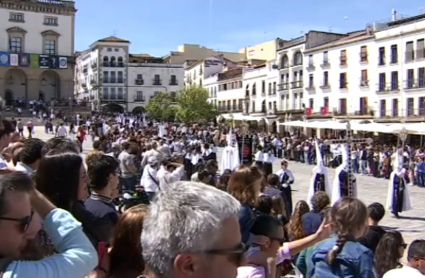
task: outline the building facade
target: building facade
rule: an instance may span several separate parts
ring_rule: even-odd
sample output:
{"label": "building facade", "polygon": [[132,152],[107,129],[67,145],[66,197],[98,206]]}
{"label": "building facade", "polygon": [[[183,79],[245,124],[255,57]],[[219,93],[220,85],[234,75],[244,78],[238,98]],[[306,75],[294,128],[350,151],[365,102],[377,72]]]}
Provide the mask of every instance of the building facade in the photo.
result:
{"label": "building facade", "polygon": [[79,53],[76,56],[75,83],[76,83],[74,95],[79,99],[85,100],[90,102],[94,111],[101,111],[107,108],[112,111],[127,112],[132,112],[143,111],[148,101],[159,92],[168,92],[175,97],[175,93],[183,88],[183,83],[184,69],[182,64],[173,64],[167,63],[161,58],[153,57],[147,54],[130,54],[130,41],[111,36],[97,41],[92,44],[89,49]]}
{"label": "building facade", "polygon": [[31,100],[40,100],[48,103],[53,100],[69,99],[73,94],[74,80],[74,59],[75,15],[76,11],[73,1],[67,1],[57,0],[53,1],[43,0],[17,1],[11,0],[0,1],[0,24],[3,28],[0,34],[0,89],[2,101],[2,105],[10,106],[15,104],[17,100],[27,103]]}

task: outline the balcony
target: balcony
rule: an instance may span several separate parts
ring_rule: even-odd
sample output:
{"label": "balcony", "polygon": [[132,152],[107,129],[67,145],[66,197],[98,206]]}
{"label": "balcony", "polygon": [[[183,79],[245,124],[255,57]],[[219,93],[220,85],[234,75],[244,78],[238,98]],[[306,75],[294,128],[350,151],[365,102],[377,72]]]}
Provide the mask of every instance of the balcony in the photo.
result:
{"label": "balcony", "polygon": [[406,91],[411,90],[425,89],[425,79],[421,78],[423,79],[409,79],[405,81],[405,85],[404,88]]}
{"label": "balcony", "polygon": [[360,53],[360,63],[363,64],[367,64],[368,62],[368,54],[364,52]]}
{"label": "balcony", "polygon": [[329,61],[329,60],[326,59],[326,61],[325,59],[321,65],[321,66],[324,70],[324,68],[329,68],[331,65]]}
{"label": "balcony", "polygon": [[416,55],[416,60],[423,60],[425,57],[425,49],[418,49],[415,51]]}
{"label": "balcony", "polygon": [[400,88],[398,82],[391,82],[389,83],[381,83],[377,84],[376,94],[388,94],[395,93],[400,91]]}
{"label": "balcony", "polygon": [[178,84],[177,80],[175,80],[171,79],[169,85],[173,86],[177,86]]}
{"label": "balcony", "polygon": [[341,56],[340,59],[340,66],[342,67],[346,67],[347,65],[347,60],[348,60],[346,56]]}
{"label": "balcony", "polygon": [[369,80],[361,80],[359,86],[362,88],[369,88]]}
{"label": "balcony", "polygon": [[135,79],[135,85],[144,85],[144,80],[142,79]]}
{"label": "balcony", "polygon": [[242,104],[239,104],[235,105],[223,105],[219,107],[218,106],[218,111],[223,112],[240,112],[244,109],[242,109]]}
{"label": "balcony", "polygon": [[378,66],[384,66],[386,65],[386,61],[385,56],[380,56],[378,59]]}
{"label": "balcony", "polygon": [[144,96],[140,96],[134,95],[134,99],[133,97],[134,102],[145,102],[145,97]]}
{"label": "balcony", "polygon": [[102,79],[102,83],[107,84],[113,84],[117,83],[117,78],[113,77],[105,77]]}
{"label": "balcony", "polygon": [[329,83],[327,82],[323,82],[325,83],[321,85],[320,88],[320,89],[325,90],[329,90],[331,87]]}
{"label": "balcony", "polygon": [[377,109],[378,116],[376,120],[375,121],[387,122],[394,121],[400,121],[407,118],[407,119],[421,121],[421,122],[425,120],[425,108],[423,107],[416,108],[410,107],[407,108],[409,109],[399,109],[399,107],[395,107],[392,109],[386,109],[385,107],[382,109]]}
{"label": "balcony", "polygon": [[97,67],[97,63],[93,63],[91,66],[92,69],[96,69]]}
{"label": "balcony", "polygon": [[117,65],[117,67],[125,67],[125,64],[122,62],[118,62]]}
{"label": "balcony", "polygon": [[156,85],[162,85],[161,79],[155,79],[157,78],[153,79],[153,83],[151,84]]}
{"label": "balcony", "polygon": [[412,50],[408,50],[410,51],[406,51],[405,54],[405,61],[406,63],[413,62],[415,59],[415,52]]}
{"label": "balcony", "polygon": [[310,71],[316,70],[315,69],[315,67],[313,63],[309,63],[308,67],[307,65],[307,70]]}
{"label": "balcony", "polygon": [[109,65],[109,62],[104,62],[106,61],[102,62],[102,66],[105,67],[109,67],[110,63]]}
{"label": "balcony", "polygon": [[291,89],[299,89],[303,87],[303,81],[295,81],[291,82]]}
{"label": "balcony", "polygon": [[304,89],[307,91],[314,92],[316,89],[314,84],[312,83],[308,84],[308,86]]}
{"label": "balcony", "polygon": [[282,91],[289,90],[289,83],[281,83],[283,84],[278,84],[278,91]]}

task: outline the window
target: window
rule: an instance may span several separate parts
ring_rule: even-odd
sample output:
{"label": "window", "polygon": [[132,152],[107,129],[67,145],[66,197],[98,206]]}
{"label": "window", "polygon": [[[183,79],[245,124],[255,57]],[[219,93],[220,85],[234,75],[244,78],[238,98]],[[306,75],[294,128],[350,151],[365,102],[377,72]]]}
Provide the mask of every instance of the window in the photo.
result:
{"label": "window", "polygon": [[326,71],[324,72],[323,81],[323,86],[329,86],[329,76],[328,71]]}
{"label": "window", "polygon": [[51,55],[55,55],[56,51],[56,42],[53,40],[45,40],[44,49],[44,54]]}
{"label": "window", "polygon": [[102,97],[104,99],[108,99],[109,98],[108,93],[108,88],[103,88]]}
{"label": "window", "polygon": [[408,62],[413,61],[415,57],[413,49],[413,41],[408,41],[410,42],[406,42],[406,54],[405,52],[406,58],[406,62]]}
{"label": "window", "polygon": [[340,88],[343,89],[347,88],[347,73],[340,73]]}
{"label": "window", "polygon": [[266,93],[266,84],[265,80],[262,81],[261,94],[265,95],[264,94]]}
{"label": "window", "polygon": [[323,102],[324,107],[329,107],[329,98],[328,97],[324,97]]}
{"label": "window", "polygon": [[256,95],[256,84],[254,83],[252,87],[252,95]]}
{"label": "window", "polygon": [[396,99],[393,99],[392,104],[392,116],[394,117],[398,117],[398,109],[399,111],[398,107],[399,101],[396,97]]}
{"label": "window", "polygon": [[414,70],[412,69],[408,69],[407,72],[407,81],[406,88],[409,89],[413,88],[414,86]]}
{"label": "window", "polygon": [[386,89],[386,74],[384,73],[380,73],[379,76],[379,83],[378,87],[379,85],[378,91],[381,92],[385,91]]}
{"label": "window", "polygon": [[122,71],[118,71],[118,79],[117,83],[124,83],[123,72]]}
{"label": "window", "polygon": [[154,85],[161,85],[160,75],[156,74],[154,77],[153,84]]}
{"label": "window", "polygon": [[44,20],[44,25],[57,26],[58,24],[58,18],[56,17],[45,17]]}
{"label": "window", "polygon": [[323,63],[324,65],[328,65],[329,64],[328,57],[328,52],[326,51],[324,52],[323,53]]}
{"label": "window", "polygon": [[397,45],[391,45],[391,61],[389,61],[393,64],[398,62],[398,49]]}
{"label": "window", "polygon": [[309,55],[309,67],[310,67],[314,66],[313,59],[313,55]]}
{"label": "window", "polygon": [[424,59],[425,57],[424,53],[425,55],[424,39],[419,39],[418,41],[417,39],[416,53],[417,51],[416,56],[416,58],[419,59]]}
{"label": "window", "polygon": [[109,72],[108,71],[104,71],[103,74],[103,83],[109,83],[109,77],[108,79],[109,75]]}
{"label": "window", "polygon": [[136,101],[144,101],[144,98],[143,91],[137,91],[136,96],[135,102]]}
{"label": "window", "polygon": [[398,71],[392,71],[391,74],[391,90],[398,90],[399,86],[398,81],[399,83],[398,78]]}
{"label": "window", "polygon": [[116,98],[116,88],[110,88],[110,98],[111,100],[115,100]]}
{"label": "window", "polygon": [[117,48],[114,49],[115,52],[119,52],[119,49]]}
{"label": "window", "polygon": [[340,55],[340,65],[342,66],[346,66],[347,64],[347,57],[346,50],[341,50]]}
{"label": "window", "polygon": [[407,116],[412,116],[414,113],[414,98],[411,97],[407,99]]}
{"label": "window", "polygon": [[119,87],[118,90],[117,99],[119,100],[123,100],[124,98],[123,88],[121,87]]}
{"label": "window", "polygon": [[277,82],[276,84],[276,82],[273,82],[273,95],[277,94],[276,93]]}
{"label": "window", "polygon": [[110,59],[110,67],[115,67],[116,65],[116,59],[113,55]]}
{"label": "window", "polygon": [[368,85],[368,73],[367,69],[363,69],[365,70],[361,70],[361,79],[360,86],[363,87],[367,87]]}
{"label": "window", "polygon": [[425,114],[425,98],[423,97],[419,97],[418,101],[419,99],[418,107],[419,105],[419,111],[418,111],[420,116],[424,116]]}
{"label": "window", "polygon": [[9,17],[9,21],[16,22],[24,22],[24,14],[20,13],[10,13]]}
{"label": "window", "polygon": [[387,100],[384,99],[380,100],[380,117],[386,117],[386,101]]}
{"label": "window", "polygon": [[425,68],[421,67],[423,68],[418,68],[418,87],[420,88],[424,88],[425,86]]}
{"label": "window", "polygon": [[361,62],[366,62],[368,61],[367,46],[361,46],[360,59]]}
{"label": "window", "polygon": [[303,61],[302,60],[302,53],[299,51],[297,51],[294,56],[294,66],[301,65],[302,65]]}
{"label": "window", "polygon": [[381,65],[385,65],[385,47],[380,47],[379,50],[379,59],[378,64]]}
{"label": "window", "polygon": [[137,74],[137,75],[136,79],[139,80],[143,80],[143,75],[141,74]]}
{"label": "window", "polygon": [[288,57],[285,53],[282,57],[281,62],[281,68],[288,68],[289,66]]}
{"label": "window", "polygon": [[171,75],[170,85],[178,85],[177,82],[176,75]]}
{"label": "window", "polygon": [[315,99],[311,98],[309,100],[309,108],[312,108],[313,110],[314,106],[314,100]]}
{"label": "window", "polygon": [[268,94],[271,95],[272,93],[272,83],[269,83],[268,86]]}
{"label": "window", "polygon": [[120,56],[119,58],[118,56],[118,67],[124,67],[123,59],[124,58]]}
{"label": "window", "polygon": [[313,88],[314,86],[314,76],[313,74],[309,74],[309,81],[308,88]]}
{"label": "window", "polygon": [[10,37],[9,47],[9,51],[13,53],[21,53],[22,51],[22,38],[20,37],[12,37],[11,39]]}
{"label": "window", "polygon": [[107,48],[107,52],[112,52],[112,48]]}

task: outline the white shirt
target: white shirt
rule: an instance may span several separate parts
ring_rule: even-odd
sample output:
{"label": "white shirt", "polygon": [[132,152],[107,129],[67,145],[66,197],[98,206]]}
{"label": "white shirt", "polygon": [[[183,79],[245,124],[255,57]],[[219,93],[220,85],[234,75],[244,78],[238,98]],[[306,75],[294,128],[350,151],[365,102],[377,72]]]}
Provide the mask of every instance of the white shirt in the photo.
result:
{"label": "white shirt", "polygon": [[171,173],[167,171],[162,167],[161,166],[162,171],[158,171],[157,175],[159,182],[159,186],[161,190],[166,190],[170,184],[176,182],[180,180],[184,173],[184,166],[180,166],[172,172]]}
{"label": "white shirt", "polygon": [[158,188],[159,182],[157,174],[158,174],[158,170],[153,168],[149,165],[148,165],[144,168],[143,173],[140,182],[140,183],[144,188],[146,192],[157,192]]}
{"label": "white shirt", "polygon": [[57,136],[61,137],[65,137],[67,136],[67,132],[65,127],[63,126],[59,126],[59,127],[57,131]]}
{"label": "white shirt", "polygon": [[383,278],[398,278],[402,277],[415,278],[421,278],[425,277],[425,275],[423,275],[416,269],[408,266],[404,266],[401,268],[397,268],[387,271],[383,276]]}

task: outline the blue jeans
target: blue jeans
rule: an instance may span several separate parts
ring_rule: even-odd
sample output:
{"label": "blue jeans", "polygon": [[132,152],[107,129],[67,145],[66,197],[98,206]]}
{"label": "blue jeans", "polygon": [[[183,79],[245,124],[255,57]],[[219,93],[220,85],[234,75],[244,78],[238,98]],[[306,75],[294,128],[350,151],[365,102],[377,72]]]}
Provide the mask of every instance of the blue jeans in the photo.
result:
{"label": "blue jeans", "polygon": [[419,187],[425,187],[425,173],[423,172],[417,172],[417,176],[418,184]]}
{"label": "blue jeans", "polygon": [[367,161],[365,160],[360,160],[361,168],[361,173],[363,174],[367,174]]}
{"label": "blue jeans", "polygon": [[122,183],[122,190],[123,192],[127,192],[130,191],[135,192],[135,190],[137,183],[137,178],[136,176],[133,176],[129,177],[121,177]]}

